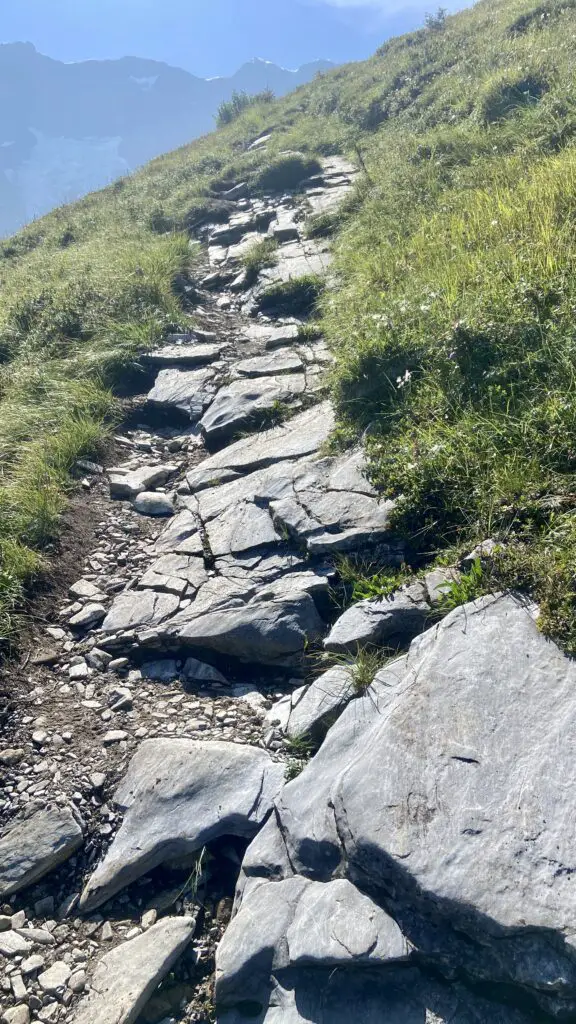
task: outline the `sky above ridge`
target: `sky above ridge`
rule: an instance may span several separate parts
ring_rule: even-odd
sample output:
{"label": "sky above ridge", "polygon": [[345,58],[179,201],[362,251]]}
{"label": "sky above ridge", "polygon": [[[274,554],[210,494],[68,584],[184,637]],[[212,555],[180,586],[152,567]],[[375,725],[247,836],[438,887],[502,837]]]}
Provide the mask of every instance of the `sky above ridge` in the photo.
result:
{"label": "sky above ridge", "polygon": [[[426,11],[437,8],[438,3],[425,0],[15,0],[0,0],[0,42],[30,41],[44,54],[65,61],[112,58],[131,55],[166,61],[204,77],[231,73],[249,57],[262,57],[287,67],[296,67],[319,57],[340,62],[368,57],[384,39],[419,26]],[[463,1],[452,3],[451,9],[466,5]]]}

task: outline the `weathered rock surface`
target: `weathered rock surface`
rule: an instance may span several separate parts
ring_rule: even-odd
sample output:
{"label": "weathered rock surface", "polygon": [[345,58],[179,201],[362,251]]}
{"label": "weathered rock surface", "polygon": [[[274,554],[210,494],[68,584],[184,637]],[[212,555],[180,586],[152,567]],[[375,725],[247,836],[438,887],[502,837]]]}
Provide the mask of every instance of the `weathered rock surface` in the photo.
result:
{"label": "weathered rock surface", "polygon": [[257,322],[248,326],[245,330],[245,336],[251,341],[263,345],[266,349],[271,350],[291,344],[298,340],[298,325],[295,323],[288,323],[280,325],[271,321],[269,322]]}
{"label": "weathered rock surface", "polygon": [[278,724],[282,731],[293,740],[324,731],[333,723],[344,708],[356,695],[353,671],[343,666],[335,666],[324,673],[309,685],[299,688],[276,703],[267,714],[266,721],[271,726]]}
{"label": "weathered rock surface", "polygon": [[303,367],[302,358],[295,352],[288,350],[261,356],[256,356],[233,364],[232,371],[238,376],[251,378],[284,373],[297,373],[302,371]]}
{"label": "weathered rock surface", "polygon": [[407,642],[423,630],[430,612],[430,607],[426,599],[426,591],[423,585],[418,583],[402,588],[388,598],[363,600],[346,610],[336,622],[324,643],[326,650],[334,652],[355,652],[361,647],[390,645]]}
{"label": "weathered rock surface", "polygon": [[199,420],[212,399],[214,392],[210,385],[214,378],[214,371],[207,369],[184,371],[177,369],[165,369],[160,372],[153,387],[148,396],[148,402],[153,407],[169,411],[174,410],[189,416],[192,421]]}
{"label": "weathered rock surface", "polygon": [[265,883],[253,890],[230,925],[218,950],[216,974],[216,1001],[220,1008],[251,1002],[263,1007],[268,1005],[273,980],[278,973],[292,966],[318,965],[345,968],[351,964],[385,963],[407,959],[410,949],[396,923],[380,908],[344,879],[324,884],[296,876],[280,882]]}
{"label": "weathered rock surface", "polygon": [[133,499],[142,492],[149,492],[164,485],[178,470],[178,464],[164,464],[156,466],[144,467],[130,471],[125,471],[120,467],[109,470],[110,492],[112,497],[128,499]]}
{"label": "weathered rock surface", "polygon": [[334,426],[334,415],[329,403],[322,403],[300,414],[278,427],[241,440],[208,459],[187,474],[187,482],[193,492],[202,488],[229,481],[249,472],[272,465],[280,461],[298,459],[316,452],[328,437]]}
{"label": "weathered rock surface", "polygon": [[201,742],[184,739],[158,739],[143,742],[131,762],[126,775],[114,795],[114,801],[125,812],[123,823],[102,863],[91,877],[82,895],[81,906],[89,910],[100,905],[132,881],[163,862],[188,855],[221,835],[253,836],[268,814],[283,782],[284,770],[281,764],[274,763],[263,750],[218,742]]}
{"label": "weathered rock surface", "polygon": [[26,887],[41,878],[72,855],[83,843],[83,829],[69,808],[53,805],[37,812],[28,818],[11,825],[0,839],[0,896],[4,898]]}
{"label": "weathered rock surface", "polygon": [[183,344],[181,345],[168,345],[160,349],[147,353],[143,358],[147,364],[159,368],[180,366],[191,367],[198,367],[207,365],[219,359],[222,350],[220,346],[196,344]]}
{"label": "weathered rock surface", "polygon": [[128,591],[119,595],[114,602],[102,625],[103,633],[112,633],[121,632],[158,624],[176,612],[180,602],[178,596],[173,593],[157,592],[153,590]]}
{"label": "weathered rock surface", "polygon": [[395,685],[390,685],[390,668],[377,675],[378,701],[371,695],[348,706],[309,766],[278,797],[276,815],[286,853],[282,858],[272,819],[247,852],[241,888],[248,894],[259,878],[288,877],[295,872],[326,881],[341,872],[391,912],[410,941],[443,969],[458,969],[479,980],[517,985],[549,1013],[566,1018],[576,1010],[576,924],[571,889],[574,842],[566,823],[574,817],[576,758],[576,666],[538,632],[532,610],[512,597],[496,595],[458,609],[412,644],[407,661],[397,662]]}
{"label": "weathered rock surface", "polygon": [[194,918],[184,917],[165,918],[140,935],[120,945],[102,957],[95,970],[89,996],[81,1002],[73,1020],[74,1024],[133,1024],[157,987],[189,943],[196,923]]}
{"label": "weathered rock surface", "polygon": [[273,410],[277,404],[290,401],[304,392],[306,385],[306,380],[304,374],[281,374],[277,376],[263,376],[249,380],[238,380],[226,387],[221,389],[200,421],[200,426],[208,445],[219,444],[234,437],[244,427],[267,412]]}
{"label": "weathered rock surface", "polygon": [[218,1024],[350,1024],[351,1019],[366,1024],[527,1024],[531,1019],[518,1010],[478,997],[457,984],[445,985],[424,975],[415,968],[392,965],[386,967],[352,966],[347,970],[321,967],[294,968],[281,972],[281,981],[274,979],[269,1006],[254,1017],[252,1007],[248,1005],[219,1013]]}

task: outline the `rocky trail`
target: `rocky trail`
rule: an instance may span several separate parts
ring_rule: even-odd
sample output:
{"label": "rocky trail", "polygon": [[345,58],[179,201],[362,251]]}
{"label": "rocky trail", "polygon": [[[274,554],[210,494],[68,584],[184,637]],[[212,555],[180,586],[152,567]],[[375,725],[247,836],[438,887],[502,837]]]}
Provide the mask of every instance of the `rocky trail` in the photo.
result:
{"label": "rocky trail", "polygon": [[[362,450],[328,453],[334,417],[325,389],[331,355],[289,308],[300,311],[299,278],[330,275],[328,245],[305,237],[309,215],[336,209],[353,185],[356,169],[337,157],[296,193],[251,200],[240,182],[227,197],[238,209],[225,224],[205,226],[201,235],[210,264],[195,295],[196,328],[145,357],[152,388],[127,406],[127,422],[114,439],[115,465],[81,464],[93,540],[82,552],[67,598],[48,621],[35,621],[32,646],[14,676],[0,756],[0,1016],[5,1024],[35,1021],[104,1024],[195,1022],[298,1024],[481,1022],[501,1024],[576,1019],[574,859],[576,668],[536,630],[534,611],[512,596],[487,597],[436,622],[439,593],[454,571],[437,569],[388,600],[364,600],[342,612],[337,603],[336,556],[354,552],[400,565],[404,547],[390,528],[391,502],[381,501],[368,481]],[[351,659],[363,645],[407,650],[360,687]],[[278,241],[272,264],[251,275],[239,262],[257,241]],[[303,755],[310,742],[318,752],[304,767]]]}

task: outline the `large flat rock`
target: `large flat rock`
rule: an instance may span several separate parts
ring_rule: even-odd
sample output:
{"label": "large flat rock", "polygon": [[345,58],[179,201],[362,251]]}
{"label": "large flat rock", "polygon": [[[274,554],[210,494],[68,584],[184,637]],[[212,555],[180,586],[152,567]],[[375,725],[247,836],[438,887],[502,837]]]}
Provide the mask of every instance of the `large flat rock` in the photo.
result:
{"label": "large flat rock", "polygon": [[272,411],[278,404],[292,401],[305,391],[306,381],[303,373],[284,373],[274,376],[263,376],[248,380],[240,379],[219,390],[214,400],[200,421],[200,427],[208,445],[219,444],[233,438],[243,428],[257,425],[266,412]]}
{"label": "large flat rock", "polygon": [[194,603],[163,625],[158,632],[160,641],[170,646],[208,651],[234,658],[245,663],[276,666],[280,668],[299,667],[308,644],[323,636],[325,628],[312,595],[326,589],[326,579],[310,572],[285,574],[265,584],[257,579],[250,586],[245,579],[221,578],[214,587],[205,586]]}
{"label": "large flat rock", "polygon": [[196,918],[184,917],[164,918],[142,934],[118,946],[103,956],[97,965],[90,983],[90,994],[80,1003],[76,1012],[72,1018],[73,1024],[133,1024],[155,990],[187,946],[194,932]]}
{"label": "large flat rock", "polygon": [[70,808],[53,805],[36,812],[27,818],[10,824],[0,838],[0,897],[5,898],[23,889],[43,877],[66,860],[83,844],[83,829]]}
{"label": "large flat rock", "polygon": [[327,439],[334,427],[334,414],[330,404],[326,402],[313,407],[297,415],[280,426],[241,440],[206,460],[187,474],[187,482],[193,492],[209,486],[214,486],[234,479],[246,473],[270,466],[280,461],[295,460],[315,453]]}
{"label": "large flat rock", "polygon": [[344,879],[324,884],[296,876],[280,882],[265,883],[254,889],[228,927],[217,953],[215,994],[217,1007],[224,1008],[249,1002],[262,1006],[268,1005],[272,983],[278,973],[292,966],[313,965],[345,969],[353,964],[387,963],[407,959],[409,947],[396,923],[380,908]]}
{"label": "large flat rock", "polygon": [[146,363],[154,367],[162,368],[179,366],[188,368],[204,366],[218,360],[222,350],[220,346],[207,344],[184,344],[180,345],[169,345],[145,354],[143,358]]}
{"label": "large flat rock", "polygon": [[189,416],[192,421],[199,420],[212,399],[214,392],[212,385],[215,372],[209,369],[188,370],[182,370],[175,368],[168,368],[160,371],[153,388],[149,393],[147,400],[151,407],[167,412],[175,411]]}
{"label": "large flat rock", "polygon": [[179,598],[176,593],[166,593],[153,590],[132,590],[121,594],[116,598],[101,627],[104,633],[109,634],[148,627],[159,624],[175,613],[179,605]]}
{"label": "large flat rock", "polygon": [[283,783],[284,766],[272,761],[265,751],[231,743],[168,738],[144,741],[132,759],[125,777],[114,794],[114,802],[125,812],[122,825],[104,859],[90,879],[82,895],[81,906],[87,910],[99,906],[131,882],[165,861],[187,856],[222,835],[253,836],[268,814]]}

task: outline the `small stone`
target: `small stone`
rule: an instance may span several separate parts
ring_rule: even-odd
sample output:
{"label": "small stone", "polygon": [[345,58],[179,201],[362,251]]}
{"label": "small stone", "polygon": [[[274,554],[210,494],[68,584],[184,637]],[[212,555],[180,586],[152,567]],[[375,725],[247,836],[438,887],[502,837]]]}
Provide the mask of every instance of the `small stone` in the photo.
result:
{"label": "small stone", "polygon": [[24,756],[24,750],[19,748],[8,748],[0,752],[0,764],[8,767],[12,767],[19,763]]}
{"label": "small stone", "polygon": [[30,1024],[30,1011],[27,1005],[20,1004],[20,1005],[4,1010],[2,1019],[8,1024]]}
{"label": "small stone", "polygon": [[44,992],[54,995],[61,989],[65,987],[71,974],[71,969],[69,965],[62,960],[56,962],[47,970],[38,976],[38,981],[40,986]]}
{"label": "small stone", "polygon": [[12,926],[11,917],[7,915],[0,915],[0,932],[2,932],[10,930]]}
{"label": "small stone", "polygon": [[72,974],[68,982],[68,987],[73,993],[78,994],[85,990],[87,982],[87,977],[84,970],[79,970]]}
{"label": "small stone", "polygon": [[139,927],[135,927],[126,932],[125,938],[127,941],[131,940],[143,933]]}
{"label": "small stone", "polygon": [[55,944],[55,938],[47,928],[28,928],[23,930],[18,929],[18,933],[25,939],[39,945],[49,946]]}
{"label": "small stone", "polygon": [[116,672],[122,671],[128,667],[129,663],[128,658],[124,657],[119,657],[111,661],[108,666],[109,671]]}
{"label": "small stone", "polygon": [[21,974],[19,973],[15,973],[11,975],[10,979],[13,995],[16,1000],[22,1000],[26,998],[27,993],[27,989]]}
{"label": "small stone", "polygon": [[54,910],[54,896],[49,896],[37,901],[34,905],[35,917],[52,917]]}
{"label": "small stone", "polygon": [[106,616],[106,610],[102,604],[91,604],[86,605],[69,620],[69,625],[76,629],[87,629],[101,623]]}
{"label": "small stone", "polygon": [[48,733],[44,730],[35,730],[32,735],[32,742],[37,746],[41,747],[47,742],[48,738]]}
{"label": "small stone", "polygon": [[157,910],[153,908],[148,910],[142,915],[141,922],[142,928],[146,930],[155,924],[157,920],[158,914]]}
{"label": "small stone", "polygon": [[21,910],[11,916],[11,925],[13,929],[19,929],[23,928],[26,922],[26,915],[25,911]]}
{"label": "small stone", "polygon": [[59,627],[46,627],[45,631],[52,639],[57,640],[63,640],[66,636],[66,632],[63,628]]}
{"label": "small stone", "polygon": [[121,730],[109,730],[105,735],[102,742],[106,746],[121,742],[127,739],[128,735],[125,731]]}
{"label": "small stone", "polygon": [[98,772],[90,775],[90,782],[92,786],[93,790],[97,792],[101,790],[105,784],[106,780],[106,774]]}
{"label": "small stone", "polygon": [[38,954],[33,954],[21,963],[20,967],[23,974],[30,974],[42,969],[45,963],[44,957]]}
{"label": "small stone", "polygon": [[83,663],[72,666],[69,670],[69,678],[72,680],[81,680],[90,677],[90,669],[86,662],[81,662]]}
{"label": "small stone", "polygon": [[110,922],[106,921],[103,925],[100,933],[100,937],[102,941],[110,941],[114,936],[113,930]]}
{"label": "small stone", "polygon": [[112,656],[107,652],[95,647],[86,656],[86,661],[91,667],[104,672],[108,666],[112,663]]}
{"label": "small stone", "polygon": [[0,954],[9,957],[30,952],[32,948],[31,943],[25,940],[21,935],[14,931],[5,931],[0,934]]}

